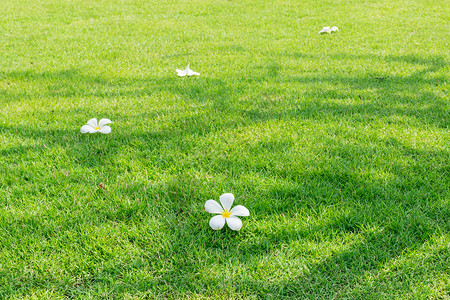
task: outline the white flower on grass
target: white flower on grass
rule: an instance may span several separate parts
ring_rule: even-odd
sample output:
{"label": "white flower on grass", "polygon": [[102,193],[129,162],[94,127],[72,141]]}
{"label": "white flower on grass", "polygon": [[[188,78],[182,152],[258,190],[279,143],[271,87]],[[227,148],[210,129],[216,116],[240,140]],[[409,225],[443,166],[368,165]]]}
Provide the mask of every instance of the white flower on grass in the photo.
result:
{"label": "white flower on grass", "polygon": [[221,204],[214,200],[210,200],[206,201],[205,206],[205,210],[210,213],[220,214],[219,215],[212,217],[209,222],[210,227],[214,230],[221,230],[226,222],[230,229],[237,231],[241,229],[242,225],[242,221],[236,216],[249,216],[249,210],[242,205],[238,205],[231,209],[231,207],[235,199],[233,194],[229,193],[225,193],[219,197]]}
{"label": "white flower on grass", "polygon": [[112,121],[108,119],[101,119],[97,124],[97,119],[95,118],[91,118],[87,123],[87,125],[82,126],[81,129],[81,133],[94,133],[99,132],[105,134],[107,134],[111,132],[111,127],[105,125],[112,123]]}
{"label": "white flower on grass", "polygon": [[187,67],[187,68],[183,70],[177,69],[176,68],[177,74],[177,75],[181,77],[186,76],[200,75],[200,73],[192,71],[189,67],[189,63]]}
{"label": "white flower on grass", "polygon": [[319,34],[326,33],[331,34],[331,32],[335,32],[340,30],[335,26],[331,27],[324,27],[320,32],[319,30]]}

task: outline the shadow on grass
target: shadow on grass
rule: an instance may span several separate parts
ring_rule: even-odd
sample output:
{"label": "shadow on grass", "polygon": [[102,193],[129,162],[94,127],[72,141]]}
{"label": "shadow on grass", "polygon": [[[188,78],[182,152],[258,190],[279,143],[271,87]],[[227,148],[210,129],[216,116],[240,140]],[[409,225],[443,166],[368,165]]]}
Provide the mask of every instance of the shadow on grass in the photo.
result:
{"label": "shadow on grass", "polygon": [[[374,74],[370,75],[334,74],[327,77],[317,77],[313,75],[303,75],[285,78],[279,74],[282,67],[276,63],[272,63],[263,71],[247,76],[237,74],[234,79],[200,78],[153,77],[145,78],[109,78],[84,75],[78,70],[67,70],[55,73],[14,72],[1,74],[7,82],[23,82],[33,85],[37,84],[49,87],[45,90],[39,90],[38,94],[28,90],[11,91],[4,89],[1,93],[6,102],[16,102],[34,98],[51,99],[76,97],[93,98],[122,98],[139,99],[143,97],[167,93],[193,103],[207,103],[211,106],[201,115],[189,118],[185,116],[173,123],[177,126],[182,126],[179,134],[190,134],[189,130],[208,133],[215,123],[197,123],[208,121],[206,117],[213,113],[223,114],[224,119],[228,118],[235,122],[238,115],[243,124],[287,118],[314,119],[318,120],[333,117],[345,117],[357,122],[368,122],[380,118],[405,117],[416,121],[415,126],[426,126],[433,125],[439,128],[448,128],[449,112],[446,94],[447,90],[444,85],[447,79],[444,75],[432,76],[437,72],[442,71],[446,64],[442,57],[387,56],[383,58],[375,57],[387,63],[394,62],[401,62],[424,67],[407,75]],[[156,113],[173,115],[173,111],[152,112],[136,112],[127,118],[143,119],[155,117]],[[336,60],[369,59],[374,57],[343,54],[336,54],[331,56]],[[229,127],[230,123],[214,127],[218,130]],[[249,88],[254,85],[257,90]],[[403,122],[393,120],[386,122]]]}

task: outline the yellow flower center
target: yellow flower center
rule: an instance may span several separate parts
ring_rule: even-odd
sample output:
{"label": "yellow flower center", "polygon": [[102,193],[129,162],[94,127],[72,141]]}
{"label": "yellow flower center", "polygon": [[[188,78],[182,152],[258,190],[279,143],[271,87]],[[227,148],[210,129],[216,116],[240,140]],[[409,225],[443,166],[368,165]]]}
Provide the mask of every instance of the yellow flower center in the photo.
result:
{"label": "yellow flower center", "polygon": [[100,130],[101,129],[100,126],[98,126],[94,128],[96,129],[94,130]]}
{"label": "yellow flower center", "polygon": [[225,209],[224,213],[223,211],[222,213],[222,217],[225,218],[229,218],[231,214],[231,212]]}

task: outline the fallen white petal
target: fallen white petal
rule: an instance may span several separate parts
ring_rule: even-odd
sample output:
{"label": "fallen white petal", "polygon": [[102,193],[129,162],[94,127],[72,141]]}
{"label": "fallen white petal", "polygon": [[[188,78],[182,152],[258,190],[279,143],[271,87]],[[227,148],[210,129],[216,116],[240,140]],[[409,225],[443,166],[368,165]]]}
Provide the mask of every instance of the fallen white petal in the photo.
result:
{"label": "fallen white petal", "polygon": [[200,75],[200,73],[192,71],[193,70],[188,69],[187,71],[187,75],[190,76],[196,75]]}
{"label": "fallen white petal", "polygon": [[188,72],[187,70],[181,70],[177,69],[176,72],[177,70],[177,75],[181,77],[186,76]]}
{"label": "fallen white petal", "polygon": [[83,125],[85,126],[82,126],[80,131],[82,132],[80,133],[89,133],[96,132],[96,131],[92,126],[88,125]]}
{"label": "fallen white petal", "polygon": [[335,32],[335,31],[339,31],[339,30],[336,26],[332,26],[334,27],[331,27],[330,31]]}
{"label": "fallen white petal", "polygon": [[111,128],[108,126],[104,126],[98,131],[101,133],[105,134],[109,134],[111,132]]}
{"label": "fallen white petal", "polygon": [[108,119],[101,119],[99,122],[99,126],[102,127],[107,124],[113,123],[112,122],[112,121]]}
{"label": "fallen white petal", "polygon": [[236,205],[238,206],[233,207],[230,212],[231,212],[231,216],[249,216],[249,210],[245,207],[241,205]]}
{"label": "fallen white petal", "polygon": [[330,27],[323,27],[323,29],[319,31],[319,34],[324,33],[329,33],[330,31]]}
{"label": "fallen white petal", "polygon": [[222,229],[225,223],[225,219],[220,215],[219,215],[212,217],[209,222],[210,227],[214,230],[217,230]]}
{"label": "fallen white petal", "polygon": [[223,211],[222,207],[221,206],[217,201],[213,200],[207,200],[205,204],[205,210],[209,213],[222,213]]}
{"label": "fallen white petal", "polygon": [[240,230],[242,226],[242,222],[239,218],[235,217],[228,217],[230,218],[226,218],[227,226],[228,224],[229,228],[236,231]]}
{"label": "fallen white petal", "polygon": [[97,119],[95,118],[90,119],[87,123],[87,125],[89,125],[95,128],[96,127],[98,126],[97,121]]}
{"label": "fallen white petal", "polygon": [[230,210],[235,198],[234,199],[234,195],[230,193],[226,193],[222,195],[221,195],[219,199],[224,209],[230,211]]}
{"label": "fallen white petal", "polygon": [[177,73],[178,76],[183,77],[181,76],[185,76],[188,75],[186,76],[200,75],[200,73],[192,71],[189,67],[189,64],[184,70],[176,69]]}

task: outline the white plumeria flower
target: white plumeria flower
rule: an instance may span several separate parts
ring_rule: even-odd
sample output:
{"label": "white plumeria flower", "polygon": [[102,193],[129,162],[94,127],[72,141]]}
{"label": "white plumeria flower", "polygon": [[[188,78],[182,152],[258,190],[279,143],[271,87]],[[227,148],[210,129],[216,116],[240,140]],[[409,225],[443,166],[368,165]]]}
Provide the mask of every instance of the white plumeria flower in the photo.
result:
{"label": "white plumeria flower", "polygon": [[319,30],[319,34],[326,33],[331,34],[331,32],[335,32],[340,30],[335,26],[331,27],[324,27],[320,32]]}
{"label": "white plumeria flower", "polygon": [[97,124],[97,119],[95,118],[91,118],[87,123],[87,125],[82,126],[81,129],[81,133],[94,133],[99,132],[105,134],[107,134],[111,132],[111,127],[105,125],[112,123],[112,121],[108,119],[101,119]]}
{"label": "white plumeria flower", "polygon": [[187,68],[183,70],[177,69],[176,68],[177,74],[177,75],[181,77],[186,76],[200,75],[200,73],[192,71],[189,67],[189,63],[187,67]]}
{"label": "white plumeria flower", "polygon": [[212,217],[209,222],[210,227],[214,230],[218,230],[222,229],[226,221],[227,225],[233,230],[237,231],[241,229],[242,225],[242,221],[236,216],[249,216],[249,210],[242,205],[238,205],[231,209],[231,207],[235,199],[233,194],[229,193],[225,193],[219,197],[221,204],[214,200],[210,200],[206,201],[205,206],[205,210],[210,213],[220,214],[219,215]]}

